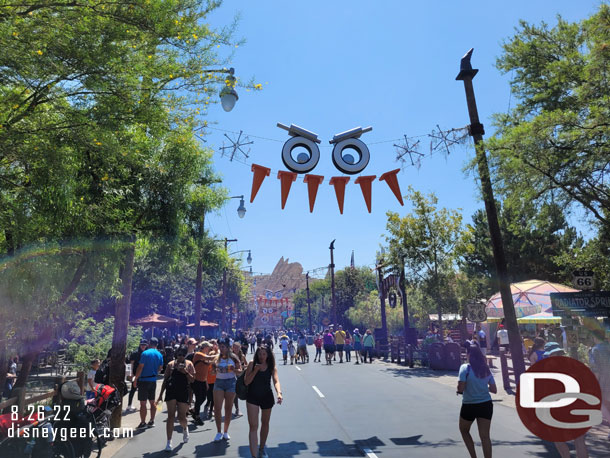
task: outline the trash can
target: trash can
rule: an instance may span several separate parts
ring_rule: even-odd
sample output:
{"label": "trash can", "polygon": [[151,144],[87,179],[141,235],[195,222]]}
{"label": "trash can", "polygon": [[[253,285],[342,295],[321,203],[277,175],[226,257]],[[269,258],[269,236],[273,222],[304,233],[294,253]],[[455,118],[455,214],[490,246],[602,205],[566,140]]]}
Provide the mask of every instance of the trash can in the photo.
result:
{"label": "trash can", "polygon": [[428,349],[428,353],[429,367],[434,370],[442,370],[445,368],[444,363],[444,351],[442,343],[431,343]]}
{"label": "trash can", "polygon": [[452,342],[446,343],[443,347],[443,353],[444,365],[445,369],[454,371],[458,371],[461,365],[461,348],[459,344]]}

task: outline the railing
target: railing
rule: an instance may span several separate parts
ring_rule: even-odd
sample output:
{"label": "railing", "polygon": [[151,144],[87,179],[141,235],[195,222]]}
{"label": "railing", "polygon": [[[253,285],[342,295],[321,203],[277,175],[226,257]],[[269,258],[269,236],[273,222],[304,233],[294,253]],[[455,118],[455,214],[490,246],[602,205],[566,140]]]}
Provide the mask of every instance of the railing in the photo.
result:
{"label": "railing", "polygon": [[26,391],[25,387],[20,387],[12,389],[12,397],[5,401],[0,403],[0,414],[4,410],[16,405],[18,406],[18,412],[21,416],[25,415],[27,406],[53,397],[54,404],[58,399],[59,395],[59,387],[68,380],[76,380],[81,388],[81,392],[84,392],[85,384],[85,373],[81,371],[82,372],[77,372],[77,377],[75,378],[68,379],[64,376],[59,376],[55,378],[54,385],[54,389],[28,398],[26,398]]}

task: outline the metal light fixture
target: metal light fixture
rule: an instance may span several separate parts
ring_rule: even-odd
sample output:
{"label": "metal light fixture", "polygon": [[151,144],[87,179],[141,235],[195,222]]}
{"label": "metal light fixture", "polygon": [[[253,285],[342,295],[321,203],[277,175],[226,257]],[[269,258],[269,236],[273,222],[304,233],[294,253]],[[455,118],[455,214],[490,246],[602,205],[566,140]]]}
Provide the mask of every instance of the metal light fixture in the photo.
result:
{"label": "metal light fixture", "polygon": [[237,211],[239,218],[244,218],[244,217],[246,213],[245,203],[243,198],[240,199],[240,204],[237,210]]}
{"label": "metal light fixture", "polygon": [[[248,264],[251,264],[252,261],[251,252],[249,249],[248,254],[247,260],[246,258]],[[251,268],[250,269],[251,271]]]}
{"label": "metal light fixture", "polygon": [[220,94],[221,104],[223,108],[226,112],[230,112],[234,107],[238,99],[238,95],[234,88],[236,79],[233,75],[234,75],[234,68],[230,68],[226,86],[222,89]]}

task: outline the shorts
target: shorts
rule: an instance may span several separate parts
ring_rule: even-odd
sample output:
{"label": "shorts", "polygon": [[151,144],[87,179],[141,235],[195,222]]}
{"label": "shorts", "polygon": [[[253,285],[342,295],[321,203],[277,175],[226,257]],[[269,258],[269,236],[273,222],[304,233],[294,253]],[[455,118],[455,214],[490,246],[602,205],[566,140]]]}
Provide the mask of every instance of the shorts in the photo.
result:
{"label": "shorts", "polygon": [[324,345],[324,351],[327,353],[334,353],[336,350],[336,348],[334,344],[328,344]]}
{"label": "shorts", "polygon": [[236,393],[236,378],[224,379],[217,378],[214,387],[214,391],[223,391],[229,393]]}
{"label": "shorts", "polygon": [[174,400],[181,403],[188,403],[189,394],[187,389],[179,390],[171,389],[171,388],[166,390],[165,400],[166,402]]}
{"label": "shorts", "polygon": [[305,353],[307,353],[307,347],[306,345],[302,345],[298,347],[298,351],[301,352],[301,351]]}
{"label": "shorts", "polygon": [[347,352],[352,351],[352,347],[351,345],[347,345],[347,343],[344,347],[344,350]]}
{"label": "shorts", "polygon": [[285,358],[286,360],[288,352],[287,350],[283,350],[282,352],[284,360]]}
{"label": "shorts", "polygon": [[157,385],[156,381],[142,381],[138,380],[137,384],[138,394],[138,401],[155,401],[156,389],[156,385]]}
{"label": "shorts", "polygon": [[493,404],[491,400],[482,403],[468,404],[463,403],[460,412],[460,417],[467,421],[473,422],[477,418],[481,418],[491,420],[493,413]]}
{"label": "shorts", "polygon": [[249,393],[246,400],[248,404],[249,403],[257,406],[264,410],[266,409],[270,409],[274,406],[275,402],[274,397],[272,392],[270,390],[261,396],[256,396]]}
{"label": "shorts", "polygon": [[336,351],[341,352],[344,350],[344,344],[337,344],[336,347]]}
{"label": "shorts", "polygon": [[354,344],[354,350],[357,351],[361,351],[362,349],[361,343],[359,342],[358,342]]}

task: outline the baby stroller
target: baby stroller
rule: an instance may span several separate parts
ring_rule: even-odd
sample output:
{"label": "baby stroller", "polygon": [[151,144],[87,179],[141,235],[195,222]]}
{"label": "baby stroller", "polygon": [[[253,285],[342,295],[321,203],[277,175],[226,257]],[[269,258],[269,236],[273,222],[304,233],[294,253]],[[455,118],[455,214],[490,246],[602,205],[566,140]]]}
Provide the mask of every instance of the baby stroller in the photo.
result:
{"label": "baby stroller", "polygon": [[121,401],[118,390],[111,385],[97,384],[94,390],[94,398],[87,400],[87,411],[93,416],[98,433],[103,445],[105,444],[106,440],[105,433],[110,431],[110,418],[115,408],[119,406]]}

